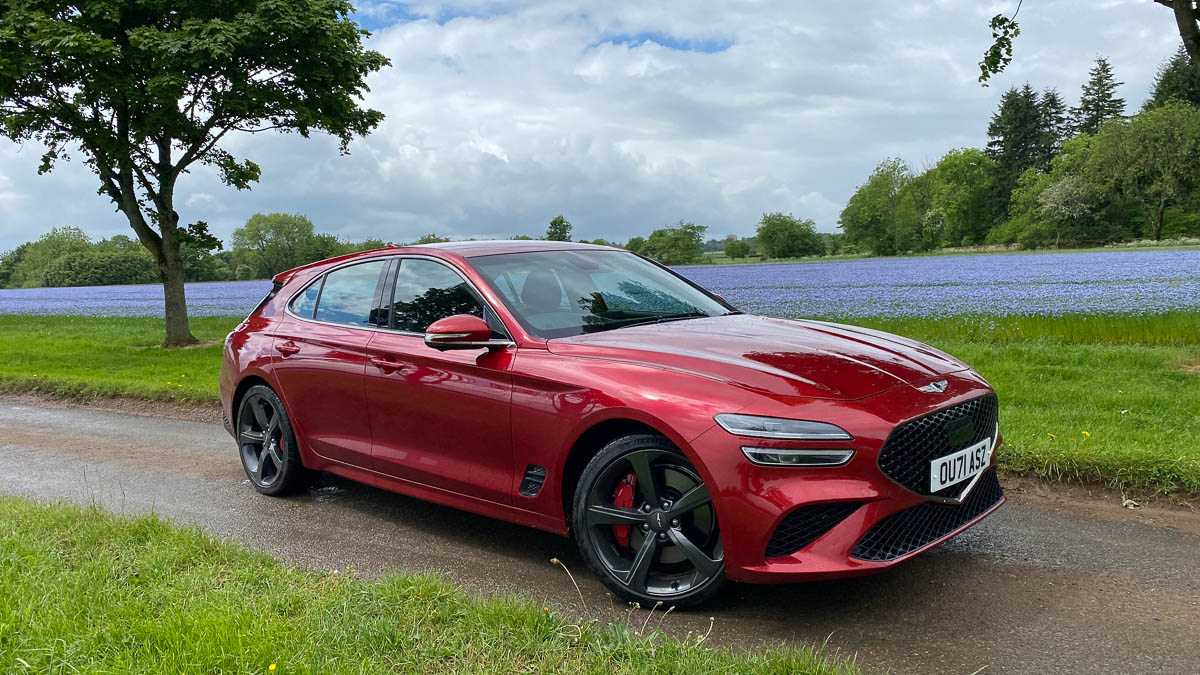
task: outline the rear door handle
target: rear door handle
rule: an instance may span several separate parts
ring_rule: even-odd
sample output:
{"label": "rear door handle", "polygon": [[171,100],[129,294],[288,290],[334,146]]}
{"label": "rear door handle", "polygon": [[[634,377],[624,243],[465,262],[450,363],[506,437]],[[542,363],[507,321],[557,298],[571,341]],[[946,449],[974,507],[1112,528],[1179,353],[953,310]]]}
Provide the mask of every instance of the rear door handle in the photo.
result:
{"label": "rear door handle", "polygon": [[385,371],[392,371],[401,369],[405,367],[405,364],[400,362],[394,361],[384,358],[372,358],[370,363]]}
{"label": "rear door handle", "polygon": [[300,347],[290,340],[288,342],[280,344],[275,344],[274,347],[277,351],[286,356],[294,355],[300,351]]}

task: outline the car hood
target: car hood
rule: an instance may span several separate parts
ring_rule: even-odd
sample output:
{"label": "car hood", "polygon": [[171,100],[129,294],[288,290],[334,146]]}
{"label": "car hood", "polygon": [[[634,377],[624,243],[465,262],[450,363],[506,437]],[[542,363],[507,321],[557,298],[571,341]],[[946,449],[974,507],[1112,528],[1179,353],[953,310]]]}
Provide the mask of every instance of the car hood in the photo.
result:
{"label": "car hood", "polygon": [[883,332],[820,321],[788,320],[749,315],[730,315],[642,325],[551,340],[547,347],[555,354],[618,360],[691,373],[757,391],[777,395],[846,400],[862,398],[905,384],[925,382],[944,374],[968,368],[962,362],[923,344]]}

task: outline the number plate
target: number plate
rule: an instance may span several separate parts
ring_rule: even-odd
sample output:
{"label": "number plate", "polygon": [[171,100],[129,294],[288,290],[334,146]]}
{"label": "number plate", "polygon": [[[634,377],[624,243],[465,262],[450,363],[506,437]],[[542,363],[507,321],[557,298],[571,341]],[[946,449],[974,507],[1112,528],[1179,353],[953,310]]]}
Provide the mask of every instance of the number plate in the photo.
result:
{"label": "number plate", "polygon": [[978,443],[952,454],[935,459],[931,461],[930,492],[936,492],[947,487],[967,480],[984,471],[990,464],[992,448],[992,438],[987,438]]}

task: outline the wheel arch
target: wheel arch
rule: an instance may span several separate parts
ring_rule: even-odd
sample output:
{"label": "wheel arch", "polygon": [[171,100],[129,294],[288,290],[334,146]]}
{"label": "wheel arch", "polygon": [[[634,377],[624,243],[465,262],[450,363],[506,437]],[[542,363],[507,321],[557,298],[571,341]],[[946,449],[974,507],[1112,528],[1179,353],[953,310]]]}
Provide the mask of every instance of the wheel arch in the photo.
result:
{"label": "wheel arch", "polygon": [[[563,512],[568,531],[572,526],[572,506],[578,481],[588,461],[610,442],[624,436],[635,434],[651,434],[664,437],[677,447],[693,464],[697,464],[697,459],[684,441],[665,424],[636,419],[631,416],[617,416],[598,421],[594,423],[577,436],[568,453],[559,473],[561,483],[560,487]],[[698,470],[705,473],[698,465]]]}
{"label": "wheel arch", "polygon": [[257,385],[262,385],[267,387],[274,391],[275,389],[265,377],[255,374],[250,374],[242,378],[238,383],[231,398],[231,417],[230,422],[233,426],[236,434],[236,428],[238,423],[237,416],[242,398],[249,389]]}

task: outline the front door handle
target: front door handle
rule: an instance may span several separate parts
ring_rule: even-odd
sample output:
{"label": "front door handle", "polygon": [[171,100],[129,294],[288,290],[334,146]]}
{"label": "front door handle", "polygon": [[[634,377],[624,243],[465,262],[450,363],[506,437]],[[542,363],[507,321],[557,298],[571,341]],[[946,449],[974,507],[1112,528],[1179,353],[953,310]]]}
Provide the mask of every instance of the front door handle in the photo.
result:
{"label": "front door handle", "polygon": [[288,342],[280,344],[275,344],[274,348],[283,355],[286,356],[294,355],[300,351],[300,347],[290,340]]}
{"label": "front door handle", "polygon": [[387,371],[392,371],[404,368],[405,364],[400,362],[394,361],[384,358],[372,358],[371,363],[382,370]]}

